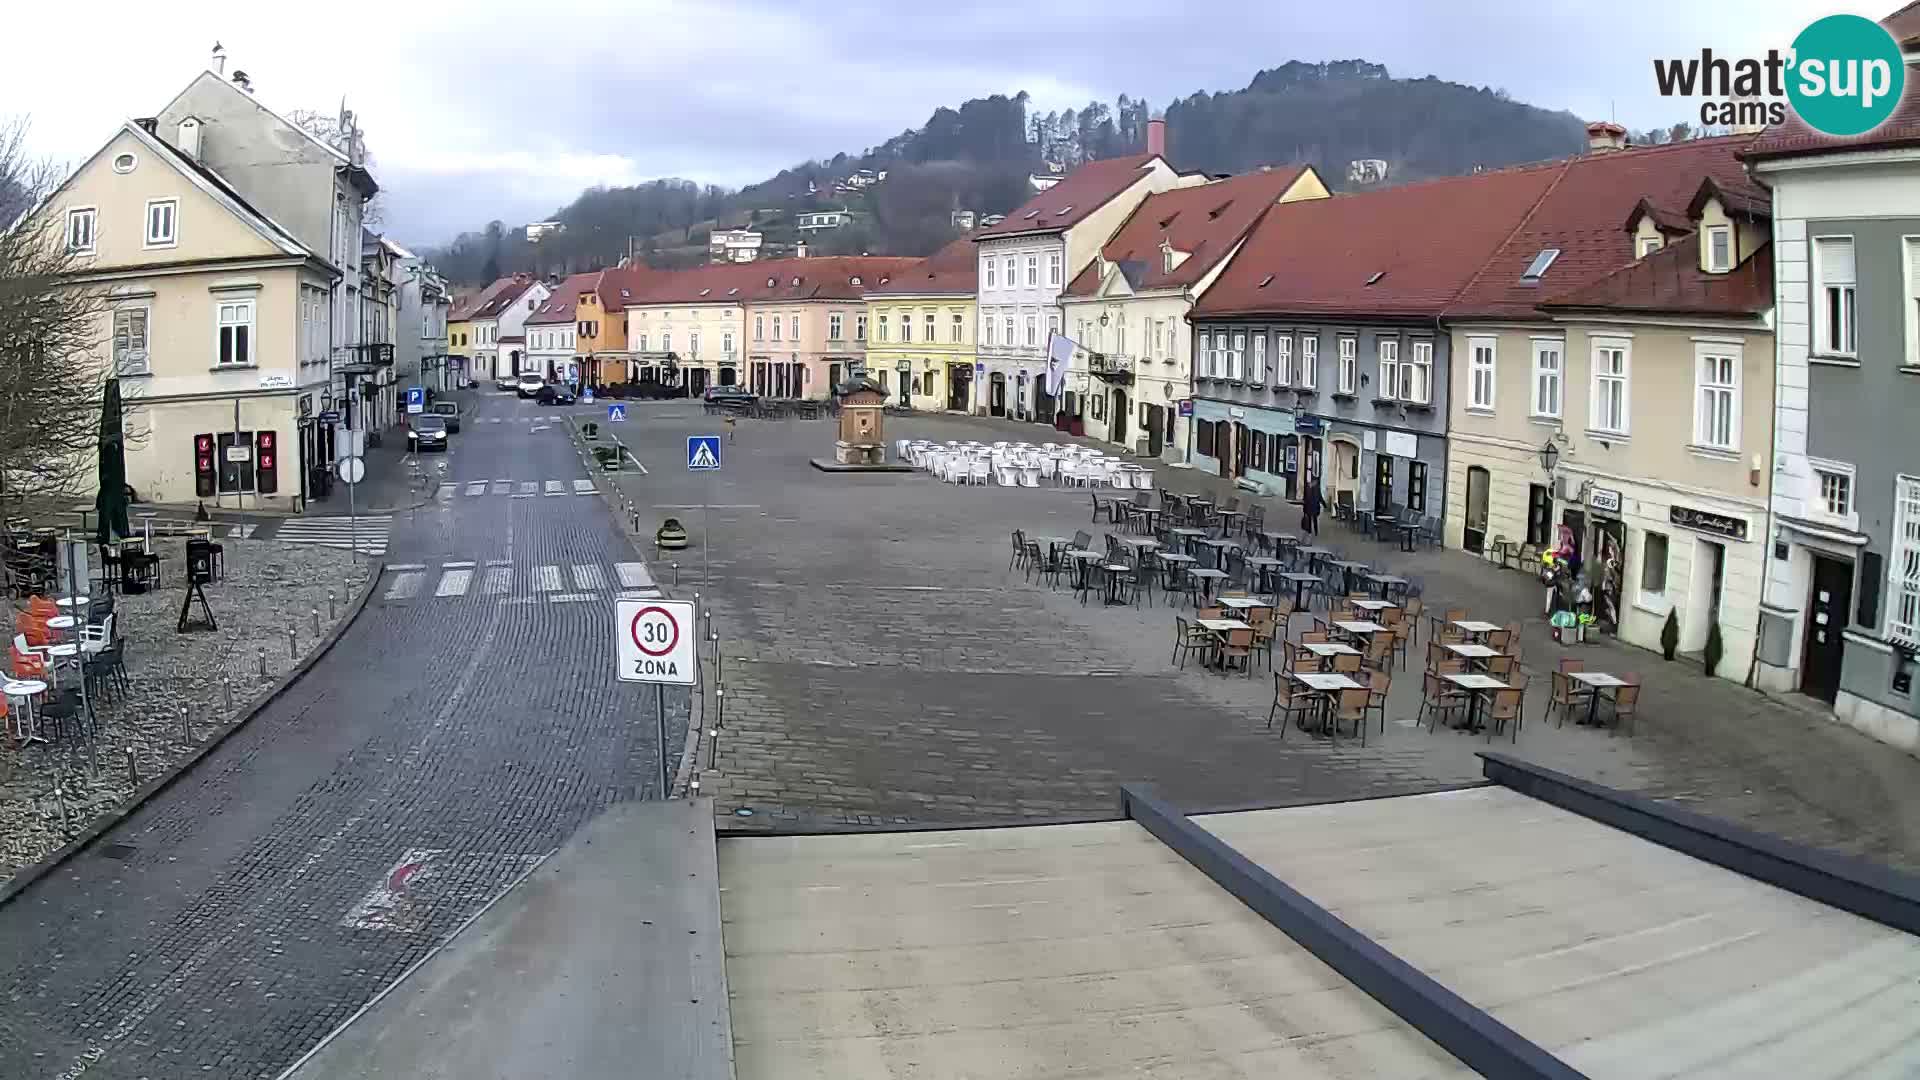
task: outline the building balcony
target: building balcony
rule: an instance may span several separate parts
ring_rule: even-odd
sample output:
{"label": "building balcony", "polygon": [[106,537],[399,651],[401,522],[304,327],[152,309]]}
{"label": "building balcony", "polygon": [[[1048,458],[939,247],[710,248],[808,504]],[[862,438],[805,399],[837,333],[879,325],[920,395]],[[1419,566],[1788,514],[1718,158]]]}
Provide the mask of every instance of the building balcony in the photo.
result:
{"label": "building balcony", "polygon": [[1119,383],[1128,383],[1132,381],[1134,370],[1134,359],[1129,355],[1114,353],[1093,352],[1088,355],[1088,369],[1091,374],[1107,381]]}

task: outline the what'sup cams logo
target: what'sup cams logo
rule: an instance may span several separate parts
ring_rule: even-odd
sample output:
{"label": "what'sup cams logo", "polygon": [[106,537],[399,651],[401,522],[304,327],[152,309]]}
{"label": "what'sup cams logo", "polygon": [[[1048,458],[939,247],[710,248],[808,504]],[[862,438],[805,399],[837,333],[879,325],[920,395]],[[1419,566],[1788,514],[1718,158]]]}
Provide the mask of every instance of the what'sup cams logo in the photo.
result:
{"label": "what'sup cams logo", "polygon": [[1871,131],[1890,116],[1905,90],[1906,71],[1899,45],[1885,29],[1870,19],[1844,14],[1821,18],[1802,31],[1785,54],[1772,49],[1762,58],[1725,58],[1703,48],[1700,56],[1652,61],[1659,92],[1664,97],[1707,98],[1698,111],[1702,126],[1756,126],[1782,123],[1788,106],[1810,127],[1831,136],[1851,136]]}

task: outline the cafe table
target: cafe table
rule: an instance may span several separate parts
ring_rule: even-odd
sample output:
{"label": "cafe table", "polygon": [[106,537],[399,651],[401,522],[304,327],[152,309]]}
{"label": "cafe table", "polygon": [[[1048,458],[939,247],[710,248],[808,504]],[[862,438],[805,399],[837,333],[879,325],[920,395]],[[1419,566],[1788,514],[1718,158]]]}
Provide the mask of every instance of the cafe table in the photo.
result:
{"label": "cafe table", "polygon": [[1502,629],[1500,625],[1484,621],[1467,619],[1467,620],[1454,620],[1451,625],[1469,634],[1477,639]]}
{"label": "cafe table", "polygon": [[1124,603],[1121,594],[1121,585],[1128,580],[1133,572],[1133,567],[1123,563],[1108,563],[1101,566],[1105,586],[1103,599],[1106,607]]}
{"label": "cafe table", "polygon": [[1601,691],[1615,689],[1622,686],[1629,685],[1626,681],[1608,673],[1587,671],[1568,672],[1570,679],[1588,687],[1593,692],[1589,694],[1589,711],[1588,724],[1592,725],[1596,722],[1595,712]]}
{"label": "cafe table", "polygon": [[1374,622],[1362,620],[1339,620],[1331,624],[1354,638],[1369,638],[1374,634],[1384,632],[1389,628]]}
{"label": "cafe table", "polygon": [[1283,565],[1281,561],[1269,556],[1255,555],[1246,557],[1245,563],[1256,575],[1256,591],[1266,593],[1274,591],[1271,580],[1275,571]]}
{"label": "cafe table", "polygon": [[[1247,629],[1248,624],[1242,621],[1231,619],[1198,619],[1196,624],[1214,635],[1218,640],[1215,644],[1224,644],[1225,637],[1230,631]],[[1210,659],[1207,666],[1215,666],[1215,662]]]}
{"label": "cafe table", "polygon": [[1383,611],[1396,609],[1397,605],[1389,601],[1369,599],[1351,601],[1350,606],[1369,613],[1378,613]]}
{"label": "cafe table", "polygon": [[1308,642],[1299,644],[1318,658],[1323,668],[1336,656],[1345,655],[1358,655],[1358,650],[1352,646],[1344,643],[1326,642]]}
{"label": "cafe table", "polygon": [[1397,591],[1404,592],[1410,584],[1407,578],[1390,574],[1378,573],[1365,575],[1363,580],[1371,584],[1376,592],[1383,598],[1390,592]]}
{"label": "cafe table", "polygon": [[1483,666],[1485,662],[1493,657],[1500,655],[1499,651],[1483,644],[1475,643],[1465,644],[1448,644],[1443,647],[1449,651],[1476,664]]}
{"label": "cafe table", "polygon": [[1190,567],[1187,571],[1188,575],[1201,585],[1201,590],[1206,600],[1211,601],[1218,582],[1226,579],[1227,575],[1224,571],[1216,569],[1203,567]]}
{"label": "cafe table", "polygon": [[0,692],[11,701],[19,701],[24,707],[25,718],[21,731],[22,740],[28,742],[43,742],[48,741],[39,735],[34,703],[35,699],[48,690],[48,684],[38,679],[7,679],[0,686]]}
{"label": "cafe table", "polygon": [[1328,548],[1317,546],[1303,546],[1298,549],[1297,555],[1308,559],[1308,565],[1311,570],[1323,560],[1330,558],[1337,553]]}
{"label": "cafe table", "polygon": [[1317,575],[1309,573],[1291,571],[1278,575],[1281,580],[1291,583],[1295,587],[1296,610],[1304,610],[1306,605],[1304,599],[1304,591],[1307,586],[1320,580]]}
{"label": "cafe table", "polygon": [[1191,546],[1205,547],[1212,552],[1212,563],[1217,569],[1224,560],[1225,549],[1233,544],[1233,541],[1222,538],[1192,538],[1189,542]]}
{"label": "cafe table", "polygon": [[1479,718],[1483,698],[1488,692],[1511,688],[1507,683],[1487,675],[1476,674],[1451,674],[1442,677],[1447,681],[1469,692],[1471,703],[1467,731],[1474,732],[1480,731]]}
{"label": "cafe table", "polygon": [[1265,601],[1249,597],[1219,597],[1214,600],[1219,605],[1238,611],[1269,608],[1273,606]]}
{"label": "cafe table", "polygon": [[1343,593],[1351,593],[1356,591],[1355,586],[1356,578],[1358,574],[1369,572],[1370,568],[1367,563],[1353,560],[1329,560],[1328,565],[1341,569],[1343,577]]}
{"label": "cafe table", "polygon": [[1115,538],[1118,543],[1138,551],[1149,551],[1158,547],[1158,542],[1150,537],[1140,536],[1119,536]]}
{"label": "cafe table", "polygon": [[1328,672],[1297,672],[1292,675],[1293,680],[1306,687],[1327,702],[1342,690],[1364,688],[1365,684],[1360,683],[1344,673]]}

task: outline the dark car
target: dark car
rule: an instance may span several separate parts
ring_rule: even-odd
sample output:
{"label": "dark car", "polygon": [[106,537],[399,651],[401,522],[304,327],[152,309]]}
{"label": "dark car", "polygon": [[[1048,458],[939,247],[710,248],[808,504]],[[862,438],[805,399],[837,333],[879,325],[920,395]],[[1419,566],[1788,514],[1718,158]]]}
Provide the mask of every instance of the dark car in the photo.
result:
{"label": "dark car", "polygon": [[544,384],[536,396],[536,403],[543,406],[552,405],[570,405],[575,403],[576,398],[570,388],[564,385],[555,383]]}
{"label": "dark car", "polygon": [[445,451],[449,443],[447,423],[444,418],[435,414],[420,414],[411,418],[408,430],[408,438],[409,448],[422,452],[432,450]]}
{"label": "dark car", "polygon": [[737,385],[715,385],[707,388],[703,394],[703,400],[708,403],[718,403],[749,402],[754,400],[755,395],[745,388]]}
{"label": "dark car", "polygon": [[440,417],[445,423],[447,430],[451,433],[457,433],[461,432],[460,410],[458,404],[453,402],[436,401],[429,408],[430,414]]}

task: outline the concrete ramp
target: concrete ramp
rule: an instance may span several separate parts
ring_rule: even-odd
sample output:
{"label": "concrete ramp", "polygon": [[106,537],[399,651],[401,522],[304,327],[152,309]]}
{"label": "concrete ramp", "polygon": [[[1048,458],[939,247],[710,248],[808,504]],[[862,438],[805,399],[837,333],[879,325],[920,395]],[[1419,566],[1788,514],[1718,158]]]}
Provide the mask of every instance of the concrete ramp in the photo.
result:
{"label": "concrete ramp", "polygon": [[624,1080],[639,1076],[729,1080],[733,1075],[711,799],[625,804],[602,814],[449,942],[286,1073],[293,1080],[338,1080],[403,1077],[413,1080]]}

